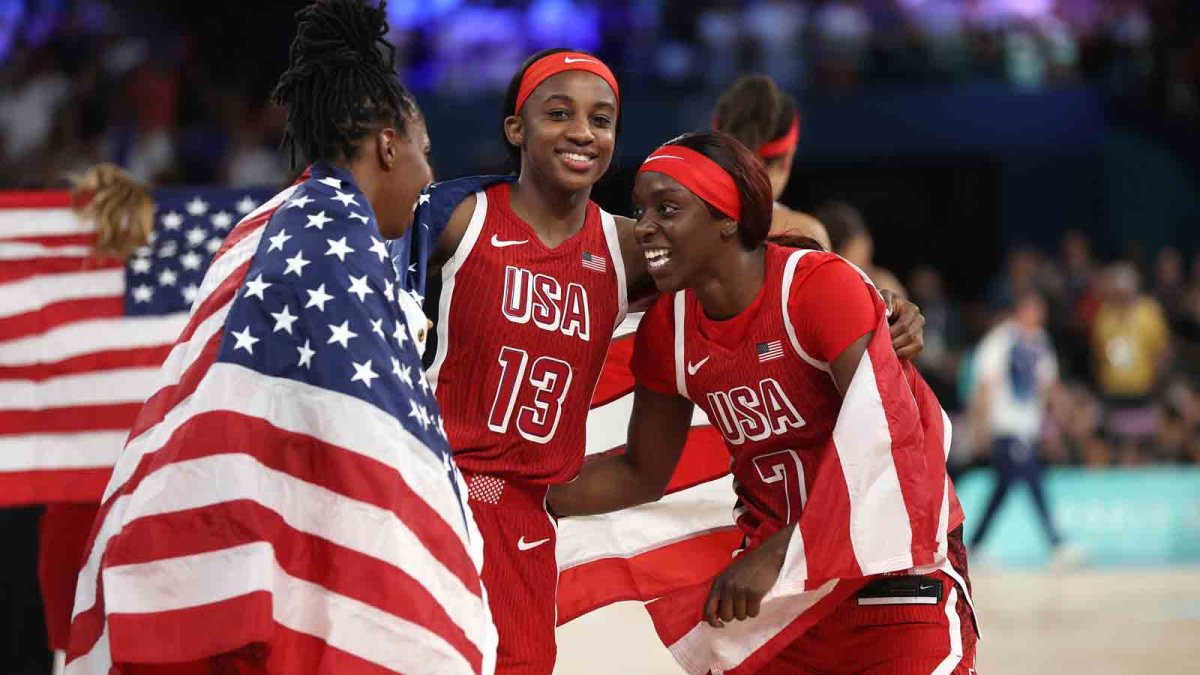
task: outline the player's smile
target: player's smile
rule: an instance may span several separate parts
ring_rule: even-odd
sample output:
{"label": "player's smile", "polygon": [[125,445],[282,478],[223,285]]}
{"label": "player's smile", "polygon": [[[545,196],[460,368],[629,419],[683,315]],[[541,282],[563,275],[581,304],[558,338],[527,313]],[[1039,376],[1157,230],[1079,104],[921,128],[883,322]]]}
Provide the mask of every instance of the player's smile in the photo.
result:
{"label": "player's smile", "polygon": [[584,173],[591,172],[596,163],[599,154],[594,150],[590,149],[577,149],[556,149],[555,154],[559,157],[563,164],[568,170],[576,172]]}

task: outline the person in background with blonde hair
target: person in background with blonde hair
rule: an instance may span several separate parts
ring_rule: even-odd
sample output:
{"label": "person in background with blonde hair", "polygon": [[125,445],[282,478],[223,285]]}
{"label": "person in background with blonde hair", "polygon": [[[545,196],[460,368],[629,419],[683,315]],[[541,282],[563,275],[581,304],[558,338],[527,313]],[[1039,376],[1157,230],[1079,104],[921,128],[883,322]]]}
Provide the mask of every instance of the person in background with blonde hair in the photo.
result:
{"label": "person in background with blonde hair", "polygon": [[[119,167],[105,162],[71,178],[71,204],[80,220],[94,223],[95,233],[92,261],[109,258],[125,261],[137,249],[147,243],[153,227],[154,201],[147,187],[139,183]],[[56,672],[60,672],[68,641],[76,581],[82,564],[89,533],[99,507],[97,503],[54,503],[47,505],[39,523],[38,576],[49,646],[55,653]]]}

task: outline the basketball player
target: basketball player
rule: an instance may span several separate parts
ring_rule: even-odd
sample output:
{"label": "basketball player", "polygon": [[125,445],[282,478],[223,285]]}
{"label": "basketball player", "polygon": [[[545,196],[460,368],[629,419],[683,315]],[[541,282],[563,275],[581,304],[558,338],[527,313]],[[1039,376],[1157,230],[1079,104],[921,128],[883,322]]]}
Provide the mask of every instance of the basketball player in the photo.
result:
{"label": "basketball player", "polygon": [[[590,198],[591,189],[607,170],[613,156],[620,109],[620,90],[612,71],[594,55],[555,48],[532,55],[511,81],[505,97],[504,139],[520,166],[516,177],[472,177],[435,185],[427,192],[436,213],[449,213],[447,221],[429,223],[436,240],[428,265],[437,286],[435,345],[428,376],[443,412],[445,429],[468,486],[469,500],[484,541],[483,577],[499,635],[498,674],[551,674],[555,659],[556,529],[544,506],[546,489],[575,478],[584,459],[586,418],[613,331],[623,321],[630,299],[653,293],[653,284],[633,236],[635,221],[603,212]],[[898,346],[919,353],[922,318],[909,304],[895,327]],[[412,260],[420,269],[427,262],[418,254]]]}
{"label": "basketball player", "polygon": [[748,75],[740,78],[722,93],[718,101],[715,116],[715,128],[732,136],[754,151],[765,164],[771,186],[774,203],[770,233],[770,237],[788,234],[810,237],[826,250],[832,250],[828,234],[823,224],[808,214],[790,209],[778,201],[787,187],[800,136],[800,118],[795,101],[791,96],[779,90],[771,78],[765,75]]}
{"label": "basketball player", "polygon": [[[689,611],[718,629],[733,621],[754,621],[766,592],[780,582],[841,579],[821,602],[803,612],[804,621],[816,622],[798,637],[774,646],[768,632],[761,672],[967,673],[974,663],[975,628],[966,598],[965,552],[961,543],[962,514],[945,473],[941,409],[910,366],[902,367],[884,341],[872,337],[885,326],[883,302],[860,272],[835,255],[763,244],[771,222],[771,188],[765,171],[749,150],[724,133],[702,132],[682,136],[653,152],[639,171],[634,192],[638,243],[661,295],[640,324],[631,365],[637,384],[626,452],[587,463],[576,481],[551,488],[547,504],[561,516],[595,514],[658,500],[670,479],[698,404],[720,430],[732,457],[739,525],[746,544],[726,570],[700,592]],[[799,556],[808,571],[780,577],[784,562]],[[927,427],[920,400],[936,411],[936,422]],[[761,631],[783,631],[775,613]],[[690,669],[700,673],[706,664],[688,660]],[[880,428],[885,444],[869,436]]]}

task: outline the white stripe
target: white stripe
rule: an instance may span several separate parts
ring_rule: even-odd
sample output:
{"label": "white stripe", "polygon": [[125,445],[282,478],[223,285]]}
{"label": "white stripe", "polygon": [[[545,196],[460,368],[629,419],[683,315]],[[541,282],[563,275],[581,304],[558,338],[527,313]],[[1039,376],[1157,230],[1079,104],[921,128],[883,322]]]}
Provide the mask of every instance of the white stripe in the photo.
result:
{"label": "white stripe", "polygon": [[298,632],[317,637],[329,645],[394,671],[426,673],[451,672],[471,673],[469,662],[448,643],[432,631],[287,573],[277,564],[272,547],[263,541],[226,549],[171,559],[105,569],[104,578],[107,606],[112,613],[144,614],[190,608],[208,602],[232,598],[263,590],[273,592],[273,618],[280,624]]}
{"label": "white stripe", "polygon": [[[225,410],[259,418],[285,431],[308,434],[324,442],[370,458],[395,468],[412,488],[466,541],[458,500],[449,488],[443,463],[404,429],[397,420],[378,408],[357,398],[288,379],[268,377],[236,364],[218,363],[212,366],[191,397],[170,411],[162,421],[128,443],[117,463],[104,496],[105,503],[131,478],[142,457],[159,450],[190,417],[213,410]],[[95,541],[104,543],[121,528],[127,494],[115,501]],[[75,615],[94,605],[94,582],[88,581],[78,585],[75,607]],[[103,546],[95,544],[89,552],[80,579],[95,580]],[[355,420],[355,424],[319,424],[323,420]]]}
{"label": "white stripe", "polygon": [[21,242],[7,242],[0,241],[0,260],[25,260],[49,257],[75,257],[83,259],[89,257],[95,252],[92,247],[81,245],[46,246],[41,244]]}
{"label": "white stripe", "polygon": [[476,203],[469,223],[457,248],[444,265],[442,269],[442,288],[439,303],[439,312],[437,325],[438,339],[435,357],[427,373],[427,380],[436,392],[439,373],[447,356],[450,344],[449,332],[451,304],[456,283],[457,272],[468,259],[482,232],[486,220],[488,200],[485,191],[475,192]]}
{"label": "white stripe", "polygon": [[162,316],[123,317],[103,318],[76,322],[60,326],[43,333],[0,343],[0,366],[15,366],[53,362],[102,351],[169,345],[174,342],[188,322],[186,312]]}
{"label": "white stripe", "polygon": [[17,472],[22,471],[112,467],[120,454],[128,433],[127,431],[101,431],[97,432],[31,434],[12,436],[0,436],[0,472]]}
{"label": "white stripe", "polygon": [[785,554],[785,558],[776,582],[776,592],[780,594],[790,594],[803,592],[808,578],[806,550],[801,529],[798,525],[793,530]]}
{"label": "white stripe", "polygon": [[263,224],[235,244],[228,250],[215,259],[209,267],[199,288],[191,310],[193,314],[221,283],[227,279],[239,266],[248,261],[255,255],[268,224]]}
{"label": "white stripe", "polygon": [[[122,520],[129,531],[136,531],[138,519],[241,501],[251,501],[280,515],[292,528],[384,562],[404,572],[430,593],[472,642],[481,636],[481,598],[473,593],[430,552],[401,518],[387,510],[343,495],[267,467],[248,455],[222,454],[168,465],[148,476],[129,497]],[[154,582],[117,589],[108,589],[110,567],[103,571],[105,613],[162,611],[171,609],[169,597],[178,598],[179,606],[193,606],[219,601],[254,590],[237,587],[254,572],[251,566],[236,574],[242,579],[218,579],[199,574],[182,589],[177,583],[156,590]],[[406,476],[410,485],[414,478],[440,480],[443,492],[452,493],[445,473],[435,476]],[[237,527],[216,515],[212,528]],[[419,493],[430,485],[426,482],[411,485]],[[149,595],[151,601],[138,597],[139,593]],[[126,592],[126,597],[117,597],[118,590]],[[398,451],[415,453],[415,447]]]}
{"label": "white stripe", "polygon": [[607,514],[567,518],[560,521],[556,554],[560,571],[600,559],[613,557],[626,558],[704,533],[735,526],[729,506],[732,489],[730,476],[722,477],[666,496],[657,502],[642,505]]}
{"label": "white stripe", "polygon": [[125,290],[125,274],[122,268],[107,269],[40,275],[0,285],[0,319],[41,309],[54,303],[77,299],[123,297]]}
{"label": "white stripe", "polygon": [[67,664],[64,675],[110,675],[112,661],[108,641],[107,621],[105,623],[101,636],[88,653],[75,659]]}
{"label": "white stripe", "polygon": [[877,606],[900,605],[926,605],[924,604],[936,605],[939,600],[935,597],[890,597],[888,598],[858,598],[856,603],[860,606]]}
{"label": "white stripe", "polygon": [[719,675],[738,666],[775,636],[835,589],[839,580],[830,580],[817,589],[800,593],[780,595],[775,587],[763,597],[759,616],[753,620],[728,622],[720,629],[713,628],[703,621],[668,648],[685,671],[693,675],[702,675],[710,671],[715,675]]}
{"label": "white stripe", "polygon": [[635,333],[642,317],[644,316],[644,312],[637,312],[627,315],[623,321],[618,325],[613,335],[613,339],[618,338]]}
{"label": "white stripe", "polygon": [[621,252],[619,233],[613,216],[601,209],[601,221],[610,256],[613,261],[614,273],[616,280],[616,286],[618,310],[614,328],[620,326],[626,317],[628,306],[626,271]]}
{"label": "white stripe", "polygon": [[0,410],[35,410],[82,405],[130,403],[141,403],[154,392],[158,374],[158,367],[139,367],[70,375],[47,379],[39,382],[23,380],[0,380]]}
{"label": "white stripe", "polygon": [[686,327],[685,323],[686,315],[686,291],[678,291],[674,297],[674,347],[675,375],[677,390],[681,396],[687,398],[685,348]]}
{"label": "white stripe", "polygon": [[19,208],[12,209],[0,209],[0,240],[22,237],[39,237],[61,235],[88,234],[95,230],[92,222],[79,219],[70,208],[35,209]]}
{"label": "white stripe", "polygon": [[782,284],[781,306],[786,334],[792,347],[803,360],[813,367],[824,372],[831,373],[830,365],[826,362],[820,361],[812,357],[803,349],[798,340],[794,326],[789,314],[789,302],[792,283],[797,265],[803,256],[812,252],[808,250],[797,250],[790,255],[785,265]]}
{"label": "white stripe", "polygon": [[950,675],[959,664],[963,656],[962,632],[960,620],[956,610],[957,596],[957,588],[952,585],[946,601],[946,614],[949,627],[949,655],[932,671],[931,675]]}
{"label": "white stripe", "polygon": [[[626,443],[628,428],[634,401],[634,395],[630,393],[592,410],[586,420],[586,437],[585,454],[589,455],[606,452]],[[693,406],[692,427],[711,425],[707,414],[698,406]]]}
{"label": "white stripe", "polygon": [[841,464],[850,502],[850,537],[855,556],[864,575],[883,573],[912,567],[912,530],[892,455],[892,439],[869,351],[865,351],[846,393],[833,433],[834,444]]}

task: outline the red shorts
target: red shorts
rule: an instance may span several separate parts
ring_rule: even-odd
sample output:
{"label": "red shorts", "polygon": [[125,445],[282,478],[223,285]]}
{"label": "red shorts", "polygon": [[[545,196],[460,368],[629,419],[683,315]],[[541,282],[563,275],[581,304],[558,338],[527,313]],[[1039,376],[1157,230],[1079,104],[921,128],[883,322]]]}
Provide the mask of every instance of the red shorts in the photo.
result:
{"label": "red shorts", "polygon": [[940,571],[920,576],[881,576],[845,600],[759,671],[758,675],[802,675],[810,673],[831,673],[865,675],[976,675],[975,666],[978,635],[973,611],[967,597],[970,586],[965,553],[959,527],[950,537],[949,561],[956,574],[966,587],[965,591],[949,574]]}
{"label": "red shorts", "polygon": [[484,561],[482,576],[494,623],[498,632],[497,675],[551,675],[556,656],[555,628],[556,620],[557,563],[555,555],[556,527],[544,507],[546,486],[531,486],[508,482],[483,474],[465,474],[470,506],[483,539]]}

